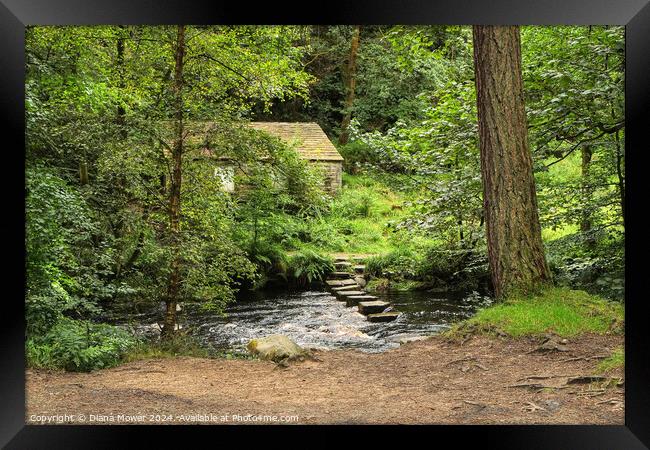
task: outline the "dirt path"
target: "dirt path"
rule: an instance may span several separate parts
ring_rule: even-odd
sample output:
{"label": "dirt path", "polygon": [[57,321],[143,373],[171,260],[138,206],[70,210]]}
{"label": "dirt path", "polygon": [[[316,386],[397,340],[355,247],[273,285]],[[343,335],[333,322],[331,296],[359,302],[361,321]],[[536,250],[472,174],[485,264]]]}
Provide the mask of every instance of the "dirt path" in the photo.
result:
{"label": "dirt path", "polygon": [[[601,391],[597,383],[565,385],[568,376],[594,375],[598,360],[584,358],[607,354],[624,342],[621,336],[583,336],[569,341],[566,352],[528,353],[538,347],[539,341],[475,337],[462,345],[437,338],[406,344],[397,349],[378,354],[367,354],[349,350],[316,353],[320,360],[294,364],[283,370],[272,363],[254,360],[215,360],[183,357],[171,359],[138,361],[115,368],[87,374],[54,373],[27,370],[27,422],[34,423],[48,415],[69,415],[60,419],[64,422],[106,423],[166,423],[169,415],[173,422],[246,423],[273,423],[271,419],[254,420],[247,415],[272,416],[295,423],[439,423],[498,424],[505,423],[624,424],[623,388],[613,385]],[[527,383],[553,387],[512,386]],[[607,375],[623,378],[623,372]],[[554,378],[527,378],[549,376]]]}

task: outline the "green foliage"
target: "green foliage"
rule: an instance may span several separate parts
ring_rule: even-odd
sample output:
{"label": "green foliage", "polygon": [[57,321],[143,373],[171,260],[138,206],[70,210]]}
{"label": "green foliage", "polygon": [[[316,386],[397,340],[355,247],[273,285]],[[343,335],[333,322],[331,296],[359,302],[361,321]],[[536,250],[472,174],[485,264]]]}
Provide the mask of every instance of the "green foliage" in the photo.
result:
{"label": "green foliage", "polygon": [[474,316],[451,330],[451,334],[461,334],[467,331],[492,333],[498,330],[514,337],[533,335],[541,335],[550,331],[564,337],[570,337],[585,333],[603,334],[608,333],[621,333],[623,329],[623,309],[622,304],[602,299],[582,291],[577,291],[564,288],[549,288],[536,295],[521,297],[513,297],[503,302],[481,310]]}
{"label": "green foliage", "polygon": [[409,248],[403,249],[396,249],[387,254],[371,257],[366,260],[366,270],[368,274],[378,277],[392,277],[404,279],[414,279],[419,275],[418,268],[421,262],[419,255]]}
{"label": "green foliage", "polygon": [[299,285],[308,285],[317,282],[322,282],[329,273],[334,271],[334,267],[332,258],[322,255],[310,250],[306,250],[292,255],[289,260],[289,272],[297,281]]}
{"label": "green foliage", "polygon": [[65,314],[78,317],[91,316],[99,312],[98,302],[112,295],[128,291],[128,287],[111,282],[110,252],[102,238],[98,224],[82,193],[54,174],[51,170],[37,167],[27,169],[26,178],[27,197],[26,202],[26,246],[27,252],[26,271],[27,279],[26,312],[28,334],[44,334]]}
{"label": "green foliage", "polygon": [[249,257],[256,265],[259,276],[254,287],[263,287],[271,281],[276,281],[280,280],[286,284],[288,280],[289,265],[290,261],[288,253],[279,245],[266,241],[259,241],[253,246],[251,246],[248,252]]}
{"label": "green foliage", "polygon": [[346,172],[350,174],[355,174],[360,172],[365,168],[374,164],[379,164],[378,156],[374,149],[363,142],[359,140],[355,140],[344,145],[340,145],[336,148],[343,158],[344,158],[343,167]]}
{"label": "green foliage", "polygon": [[391,282],[388,278],[384,278],[373,277],[369,281],[365,289],[369,292],[385,292],[391,288]]}
{"label": "green foliage", "polygon": [[585,246],[584,235],[579,232],[547,243],[547,258],[557,284],[583,290],[612,299],[623,300],[625,280],[624,236],[616,231],[608,233],[604,233],[592,244]]}
{"label": "green foliage", "polygon": [[579,226],[583,238],[592,239],[605,230],[622,226],[622,206],[625,192],[624,148],[622,144],[624,137],[624,44],[622,27],[527,27],[522,30],[523,61],[530,135],[535,161],[540,203],[540,217],[543,225],[550,229],[563,229],[567,224]]}
{"label": "green foliage", "polygon": [[121,362],[124,355],[133,348],[136,343],[133,337],[127,332],[114,326],[91,323],[87,321],[77,321],[69,319],[60,319],[45,335],[29,338],[26,344],[26,354],[29,367],[57,369],[86,372],[103,368],[111,367]]}

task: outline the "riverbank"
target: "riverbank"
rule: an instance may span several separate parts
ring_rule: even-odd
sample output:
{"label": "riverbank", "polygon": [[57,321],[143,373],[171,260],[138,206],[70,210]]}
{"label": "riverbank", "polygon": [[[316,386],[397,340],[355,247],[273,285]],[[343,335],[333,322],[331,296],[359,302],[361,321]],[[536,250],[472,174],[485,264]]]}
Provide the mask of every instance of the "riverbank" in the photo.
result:
{"label": "riverbank", "polygon": [[[544,351],[543,338],[523,337],[517,338],[471,335],[464,339],[452,341],[442,336],[405,344],[396,349],[374,354],[351,350],[317,351],[317,360],[293,364],[283,369],[268,361],[212,359],[184,357],[135,361],[115,368],[86,373],[51,372],[29,369],[26,375],[27,403],[26,421],[33,424],[45,416],[62,415],[65,423],[114,423],[131,418],[133,423],[212,423],[257,423],[250,416],[275,416],[295,424],[413,424],[436,423],[461,424],[624,424],[622,367],[601,374],[599,367],[601,362],[623,345],[623,336],[618,334],[584,334],[569,339],[558,348]],[[90,422],[91,416],[106,420]],[[604,378],[583,378],[597,375]]]}

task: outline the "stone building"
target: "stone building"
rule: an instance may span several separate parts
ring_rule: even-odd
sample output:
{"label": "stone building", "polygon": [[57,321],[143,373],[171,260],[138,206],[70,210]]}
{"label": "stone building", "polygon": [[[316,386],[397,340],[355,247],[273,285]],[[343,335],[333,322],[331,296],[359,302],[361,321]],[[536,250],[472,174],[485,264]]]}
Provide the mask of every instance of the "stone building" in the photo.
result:
{"label": "stone building", "polygon": [[[301,157],[320,169],[323,176],[323,189],[327,192],[334,194],[340,190],[342,183],[342,168],[343,158],[318,124],[311,122],[252,122],[248,124],[253,128],[267,133],[282,140],[294,148]],[[235,184],[235,174],[239,169],[226,157],[217,157],[218,164],[215,168],[215,175],[221,178],[224,190],[232,193],[239,188]],[[194,132],[198,130],[204,131],[205,124],[194,123],[192,127]],[[208,149],[202,149],[202,155],[214,158],[214,153]],[[199,131],[196,135],[202,135]]]}
{"label": "stone building", "polygon": [[296,150],[302,158],[307,160],[312,164],[320,168],[324,176],[324,189],[333,194],[340,190],[342,183],[342,174],[343,158],[318,124],[313,122],[253,122],[249,124],[254,128],[265,132],[281,139],[289,144],[295,145]]}

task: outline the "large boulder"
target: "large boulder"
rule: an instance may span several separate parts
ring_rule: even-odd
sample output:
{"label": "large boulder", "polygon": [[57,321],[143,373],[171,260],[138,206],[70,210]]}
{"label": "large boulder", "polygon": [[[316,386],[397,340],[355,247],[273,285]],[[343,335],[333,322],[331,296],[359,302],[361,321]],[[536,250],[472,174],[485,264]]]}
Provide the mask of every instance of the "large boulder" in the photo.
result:
{"label": "large boulder", "polygon": [[309,356],[309,353],[287,337],[283,335],[271,335],[266,337],[252,340],[248,343],[247,348],[250,353],[264,360],[270,360],[275,362],[288,361],[299,359]]}

